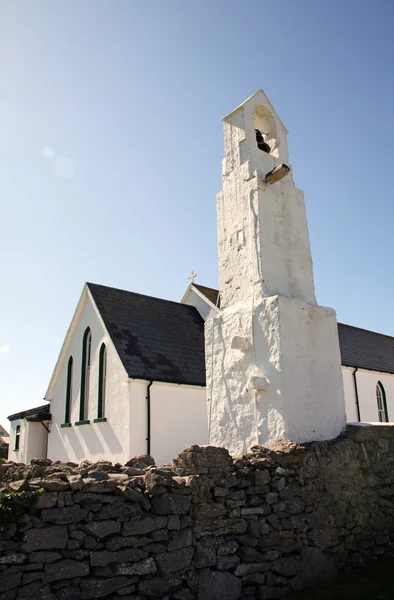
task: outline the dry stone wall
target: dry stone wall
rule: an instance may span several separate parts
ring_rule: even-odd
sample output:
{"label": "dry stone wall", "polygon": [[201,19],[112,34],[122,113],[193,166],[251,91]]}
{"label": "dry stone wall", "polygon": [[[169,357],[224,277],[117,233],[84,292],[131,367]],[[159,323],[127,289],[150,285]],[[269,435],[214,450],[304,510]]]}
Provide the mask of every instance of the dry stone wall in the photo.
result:
{"label": "dry stone wall", "polygon": [[2,464],[0,469],[1,485],[17,491],[42,489],[33,508],[13,522],[0,523],[0,599],[7,600],[23,598],[71,600],[105,598],[141,600],[155,598],[178,600],[244,600],[279,598],[309,585],[334,578],[339,570],[357,567],[389,551],[394,535],[394,427],[349,427],[344,435],[331,442],[313,443],[301,446],[280,440],[269,447],[255,446],[249,454],[232,459],[223,448],[190,446],[170,465],[158,468],[149,457],[138,457],[123,466],[104,461],[60,464],[46,459],[37,459],[27,466],[13,463]]}

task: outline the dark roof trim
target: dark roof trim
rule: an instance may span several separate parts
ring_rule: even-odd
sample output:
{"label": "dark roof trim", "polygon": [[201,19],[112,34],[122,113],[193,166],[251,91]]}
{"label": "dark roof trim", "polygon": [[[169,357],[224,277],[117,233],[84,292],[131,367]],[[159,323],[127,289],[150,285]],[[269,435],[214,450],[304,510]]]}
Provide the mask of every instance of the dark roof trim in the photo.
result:
{"label": "dark roof trim", "polygon": [[[50,404],[44,405],[16,413],[8,416],[8,420],[12,421],[25,418],[28,420],[37,421],[49,420],[51,417],[49,410]],[[32,419],[27,418],[32,417]]]}
{"label": "dark roof trim", "polygon": [[152,383],[165,383],[169,385],[185,385],[193,387],[206,387],[206,383],[202,383],[201,381],[197,383],[190,383],[190,381],[179,380],[173,380],[169,381],[168,379],[162,378],[157,378],[157,377],[150,380],[145,377],[132,376],[128,375],[130,380],[145,381],[147,382],[152,381]]}

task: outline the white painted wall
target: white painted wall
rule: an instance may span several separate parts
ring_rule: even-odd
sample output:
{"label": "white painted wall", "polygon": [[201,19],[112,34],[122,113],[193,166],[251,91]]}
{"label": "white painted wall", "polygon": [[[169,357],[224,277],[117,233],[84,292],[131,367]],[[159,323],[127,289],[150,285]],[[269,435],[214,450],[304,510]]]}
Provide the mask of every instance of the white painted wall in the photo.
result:
{"label": "white painted wall", "polygon": [[[85,291],[85,296],[62,362],[50,399],[51,403],[52,424],[48,442],[48,457],[54,460],[71,461],[79,462],[84,459],[97,460],[101,458],[113,461],[126,462],[130,457],[129,434],[130,416],[129,387],[127,374],[109,337],[94,305]],[[91,330],[92,336],[89,407],[89,424],[77,426],[75,424],[79,419],[81,362],[83,334],[88,326]],[[107,379],[105,416],[107,416],[107,423],[93,423],[97,415],[98,391],[98,371],[99,351],[103,341],[106,345],[107,353]],[[67,367],[69,355],[73,356],[73,377],[70,428],[60,428],[64,421],[66,390]]]}
{"label": "white painted wall", "polygon": [[[79,462],[84,459],[95,461],[101,458],[125,464],[131,457],[147,453],[147,381],[130,380],[124,368],[90,297],[86,295],[78,314],[56,381],[53,386],[51,402],[52,423],[48,443],[48,457],[54,460]],[[205,389],[191,386],[179,386],[154,382],[151,388],[151,452],[158,465],[169,461],[188,445],[195,443],[205,443],[207,435]],[[88,326],[92,330],[92,343],[89,404],[89,425],[75,425],[79,420],[80,378],[83,334]],[[107,349],[107,366],[105,422],[94,423],[97,413],[98,391],[98,364],[100,347],[104,341]],[[69,355],[73,355],[73,382],[71,412],[71,427],[63,428],[65,408],[67,368]]]}
{"label": "white painted wall", "polygon": [[[205,321],[207,387],[212,403],[211,444],[227,447],[232,454],[247,452],[252,445],[283,437],[299,442],[330,439],[339,435],[345,423],[345,408],[337,327],[335,311],[316,304],[309,237],[303,193],[295,187],[291,174],[274,185],[265,184],[265,175],[281,162],[288,164],[287,132],[263,92],[259,91],[224,119],[224,135],[225,151],[222,178],[223,189],[217,199],[219,278],[221,308],[218,316]],[[255,128],[261,129],[271,147],[271,155],[260,151],[256,146]],[[244,348],[238,347],[241,337],[244,341]],[[212,351],[213,323],[215,331]]]}
{"label": "white painted wall", "polygon": [[[344,390],[346,418],[347,422],[357,422],[358,420],[355,389],[353,375],[354,368],[342,367],[342,373]],[[360,394],[360,388],[359,391]]]}
{"label": "white painted wall", "polygon": [[169,384],[153,383],[151,390],[151,453],[158,465],[170,462],[186,447],[192,444],[207,445],[207,405],[205,388],[190,386],[184,386]]}
{"label": "white painted wall", "polygon": [[212,308],[206,299],[194,289],[189,286],[186,292],[181,301],[181,303],[195,307],[204,320],[210,317],[212,312],[216,312]]}
{"label": "white painted wall", "polygon": [[[33,458],[39,458],[46,457],[47,453],[47,441],[48,433],[41,423],[37,422],[30,422],[25,419],[19,419],[10,422],[10,427],[9,450],[8,460],[16,462],[28,463]],[[15,444],[16,428],[18,424],[21,428],[19,450],[15,451]]]}
{"label": "white painted wall", "polygon": [[[23,419],[18,419],[10,422],[10,432],[9,445],[8,460],[16,462],[26,462],[25,460],[26,450],[25,452],[26,438],[26,426],[25,428],[26,421]],[[19,451],[14,450],[15,446],[15,442],[16,428],[18,425],[21,427],[20,442]]]}

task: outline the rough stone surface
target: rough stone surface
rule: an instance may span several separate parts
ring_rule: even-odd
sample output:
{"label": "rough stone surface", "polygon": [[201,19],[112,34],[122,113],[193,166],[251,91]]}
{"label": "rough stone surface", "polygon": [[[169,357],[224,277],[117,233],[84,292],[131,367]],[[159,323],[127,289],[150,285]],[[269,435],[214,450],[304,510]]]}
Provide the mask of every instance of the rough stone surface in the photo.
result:
{"label": "rough stone surface", "polygon": [[229,573],[221,573],[209,570],[204,570],[201,574],[199,584],[198,600],[237,600],[240,596],[242,586],[242,582],[235,576]]}
{"label": "rough stone surface", "polygon": [[[192,445],[179,455],[174,464],[162,468],[148,467],[143,476],[129,473],[107,463],[64,465],[59,463],[22,465],[8,462],[6,468],[0,464],[1,486],[24,480],[23,490],[42,488],[40,477],[52,476],[51,481],[81,482],[73,488],[42,493],[32,510],[15,522],[0,525],[0,599],[77,600],[100,598],[195,600],[279,598],[309,586],[330,581],[341,571],[361,567],[391,550],[394,539],[394,475],[394,427],[348,427],[346,434],[333,441],[302,445],[276,440],[266,446],[256,445],[250,453],[232,459],[225,449]],[[113,489],[91,491],[93,485],[116,483]]]}
{"label": "rough stone surface", "polygon": [[[265,443],[271,438],[285,437],[301,443],[316,440],[329,440],[340,434],[345,424],[345,407],[336,315],[334,310],[316,305],[311,252],[303,192],[295,187],[291,171],[283,181],[268,185],[265,181],[266,174],[280,163],[288,164],[287,131],[263,91],[260,90],[224,119],[224,156],[222,174],[223,189],[217,196],[220,310],[205,321],[207,392],[214,400],[210,408],[210,443],[228,448],[233,455],[247,452],[254,443]],[[255,128],[264,132],[271,147],[270,154],[257,148]]]}

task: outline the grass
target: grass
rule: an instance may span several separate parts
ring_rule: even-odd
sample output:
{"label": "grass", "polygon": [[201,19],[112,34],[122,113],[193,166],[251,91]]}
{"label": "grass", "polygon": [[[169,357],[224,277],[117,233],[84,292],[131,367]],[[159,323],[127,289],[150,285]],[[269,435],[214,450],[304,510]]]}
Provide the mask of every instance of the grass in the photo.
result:
{"label": "grass", "polygon": [[360,571],[357,571],[341,576],[339,580],[333,584],[309,589],[290,596],[287,600],[394,600],[394,557],[383,559]]}

